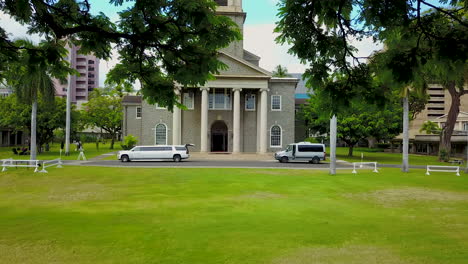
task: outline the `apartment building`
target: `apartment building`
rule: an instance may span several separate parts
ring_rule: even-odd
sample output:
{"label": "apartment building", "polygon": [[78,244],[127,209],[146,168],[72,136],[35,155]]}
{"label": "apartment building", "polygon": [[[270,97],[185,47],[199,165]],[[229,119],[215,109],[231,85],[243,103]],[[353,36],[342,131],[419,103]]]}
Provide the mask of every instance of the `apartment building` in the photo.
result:
{"label": "apartment building", "polygon": [[[88,100],[89,94],[95,88],[99,87],[99,60],[96,56],[92,55],[84,55],[79,53],[79,47],[76,46],[66,47],[69,52],[67,59],[71,59],[71,67],[75,69],[79,72],[79,76],[73,75],[71,77],[71,100],[73,103],[77,103]],[[68,85],[66,81],[62,82],[58,80],[55,80],[56,94],[58,96],[66,97]]]}

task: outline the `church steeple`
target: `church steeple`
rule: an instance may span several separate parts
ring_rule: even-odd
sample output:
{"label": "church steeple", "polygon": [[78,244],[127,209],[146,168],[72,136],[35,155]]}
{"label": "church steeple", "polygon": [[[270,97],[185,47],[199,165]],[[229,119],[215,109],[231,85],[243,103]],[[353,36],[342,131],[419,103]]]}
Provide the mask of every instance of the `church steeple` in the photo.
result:
{"label": "church steeple", "polygon": [[[242,35],[243,35],[243,31],[244,23],[246,18],[246,14],[242,8],[242,0],[214,0],[218,5],[216,12],[219,15],[223,15],[228,17],[232,19],[238,26]],[[243,58],[244,51],[243,48],[243,40],[242,40],[231,43],[228,47],[221,50],[232,55],[239,58]]]}

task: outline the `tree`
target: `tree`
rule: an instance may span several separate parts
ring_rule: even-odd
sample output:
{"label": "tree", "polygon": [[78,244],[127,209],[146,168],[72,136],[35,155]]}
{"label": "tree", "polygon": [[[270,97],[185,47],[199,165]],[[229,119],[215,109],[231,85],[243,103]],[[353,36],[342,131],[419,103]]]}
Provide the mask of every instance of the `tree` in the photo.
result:
{"label": "tree", "polygon": [[[388,49],[389,40],[399,38],[402,42],[406,41],[405,37],[418,40],[404,49],[397,50],[400,56],[394,56],[391,64],[387,65],[391,68],[392,78],[398,83],[404,98],[404,108],[408,109],[408,87],[413,87],[417,84],[421,73],[418,69],[419,65],[426,63],[428,55],[456,65],[460,62],[466,63],[468,36],[466,32],[468,25],[465,14],[468,6],[468,0],[442,0],[436,1],[414,0],[395,1],[391,0],[369,0],[307,1],[281,0],[279,4],[279,12],[280,20],[276,29],[280,34],[276,41],[291,44],[290,53],[297,55],[303,63],[310,65],[304,75],[309,78],[309,85],[313,87],[325,87],[329,77],[335,73],[347,74],[348,81],[352,82],[355,77],[352,73],[352,67],[359,65],[366,61],[370,57],[357,57],[355,48],[349,42],[353,39],[361,40],[365,38],[372,38],[377,41],[385,42]],[[424,46],[420,45],[421,41],[425,41],[430,50],[429,54]],[[408,155],[403,156],[403,170],[407,171],[405,164]],[[408,152],[408,144],[405,145],[404,154]],[[442,23],[432,23],[435,21],[445,21]],[[451,28],[451,32],[443,28]],[[399,41],[394,41],[396,46]],[[423,12],[428,9],[432,11]]]}
{"label": "tree", "polygon": [[[401,132],[401,119],[402,115],[398,91],[387,91],[385,87],[379,86],[379,83],[368,75],[367,67],[362,67],[358,69],[353,69],[353,74],[361,76],[359,81],[356,85],[366,84],[368,88],[358,86],[354,87],[348,81],[346,75],[340,76],[337,75],[328,81],[326,88],[320,88],[314,89],[314,94],[310,95],[309,104],[304,107],[305,114],[311,131],[323,134],[329,132],[329,120],[332,113],[337,115],[338,121],[338,138],[345,142],[349,148],[348,156],[352,156],[354,146],[361,140],[372,136],[378,140],[388,140],[393,138]],[[332,92],[335,89],[342,89],[348,92],[354,99],[349,100],[332,97],[338,93]],[[377,100],[376,95],[383,96],[384,100]],[[369,103],[369,101],[379,102],[379,104],[375,103]]]}
{"label": "tree", "polygon": [[283,78],[287,77],[291,77],[291,76],[288,72],[286,67],[282,67],[281,65],[278,65],[272,73],[272,76],[275,77]]}
{"label": "tree", "polygon": [[100,95],[98,91],[93,91],[90,97],[90,101],[82,105],[85,107],[82,111],[82,116],[85,123],[90,127],[98,127],[102,129],[108,133],[111,137],[111,144],[110,149],[114,149],[114,143],[118,135],[121,131],[123,116],[123,112],[121,102],[121,98],[116,96],[104,96]]}
{"label": "tree", "polygon": [[[60,55],[64,55],[64,49],[57,49],[58,53],[54,54],[47,60],[44,58],[48,53],[50,43],[42,42],[38,45],[34,45],[30,40],[16,40],[15,44],[26,48],[19,52],[17,60],[8,67],[7,78],[7,82],[14,88],[18,102],[19,103],[31,104],[31,122],[30,131],[31,135],[30,140],[30,159],[35,161],[37,154],[37,118],[38,98],[40,97],[49,104],[54,104],[55,88],[51,76],[52,74],[57,77],[61,77],[67,71],[64,65],[58,61]],[[48,64],[53,60],[57,63],[53,65]]]}
{"label": "tree", "polygon": [[[121,6],[125,3],[131,6],[119,13],[120,19],[114,24],[103,12],[96,15],[91,14],[91,6],[87,0],[63,0],[59,1],[43,0],[23,0],[21,1],[0,1],[0,10],[10,15],[17,21],[29,26],[29,32],[42,34],[48,44],[59,42],[56,40],[66,39],[80,47],[82,54],[92,52],[101,59],[110,59],[113,44],[118,49],[120,61],[109,74],[109,81],[118,85],[131,84],[139,79],[143,96],[150,102],[171,108],[178,104],[174,92],[174,84],[198,86],[202,85],[215,74],[228,66],[218,61],[216,56],[219,49],[227,46],[233,41],[241,39],[241,35],[235,23],[229,17],[216,15],[216,3],[211,0],[136,0],[131,2],[122,0],[110,0],[110,5]],[[14,61],[21,50],[30,49],[9,39],[5,31],[0,27],[0,61]],[[52,53],[61,47],[49,45],[49,52]]]}
{"label": "tree", "polygon": [[[38,150],[39,154],[44,148],[44,146],[52,141],[54,137],[54,130],[65,128],[65,116],[66,102],[64,98],[55,97],[55,103],[52,103],[39,97],[37,107],[37,132],[36,134]],[[0,126],[3,126],[11,128],[15,131],[31,131],[31,105],[18,102],[15,94],[0,99]],[[72,108],[73,123],[73,127],[79,127],[79,112]]]}
{"label": "tree", "polygon": [[435,134],[439,135],[441,132],[441,130],[437,124],[438,123],[435,123],[430,121],[426,121],[422,126],[419,131],[420,132],[424,132],[427,134]]}
{"label": "tree", "polygon": [[[459,112],[461,96],[468,93],[463,87],[467,84],[468,60],[468,47],[467,42],[468,27],[455,19],[447,18],[439,12],[430,10],[417,21],[412,22],[407,28],[389,36],[385,42],[387,49],[377,55],[390,72],[390,74],[400,82],[419,89],[424,89],[431,83],[438,82],[448,91],[451,97],[451,103],[447,118],[446,124],[442,129],[440,136],[440,143],[439,150],[449,157],[451,150],[451,139]],[[424,29],[437,34],[437,36],[425,36],[421,33],[418,34],[418,23],[424,23]],[[466,18],[464,10],[459,10],[455,15],[461,19]],[[403,72],[402,68],[407,70]]]}

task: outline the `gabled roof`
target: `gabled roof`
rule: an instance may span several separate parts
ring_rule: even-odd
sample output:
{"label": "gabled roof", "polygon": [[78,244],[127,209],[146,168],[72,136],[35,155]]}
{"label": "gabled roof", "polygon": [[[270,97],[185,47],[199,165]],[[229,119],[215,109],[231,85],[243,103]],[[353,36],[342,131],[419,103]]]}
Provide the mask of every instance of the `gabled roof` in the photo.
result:
{"label": "gabled roof", "polygon": [[244,58],[246,58],[252,60],[259,60],[262,58],[244,49],[243,52]]}
{"label": "gabled roof", "polygon": [[127,95],[123,97],[122,102],[124,104],[141,104],[142,102],[142,97],[140,96],[135,96]]}
{"label": "gabled roof", "polygon": [[235,57],[229,54],[220,51],[218,58],[221,62],[226,64],[229,68],[226,70],[222,70],[219,75],[215,75],[218,77],[258,77],[271,78],[271,73],[243,59]]}

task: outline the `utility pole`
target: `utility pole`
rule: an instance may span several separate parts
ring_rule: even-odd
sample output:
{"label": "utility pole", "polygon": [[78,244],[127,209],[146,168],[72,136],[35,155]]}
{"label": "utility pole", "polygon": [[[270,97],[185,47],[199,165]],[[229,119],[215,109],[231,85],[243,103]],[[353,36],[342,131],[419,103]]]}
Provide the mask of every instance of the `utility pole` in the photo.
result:
{"label": "utility pole", "polygon": [[[69,74],[67,80],[67,87],[66,108],[66,119],[65,140],[65,156],[69,156],[70,154],[70,143],[71,123],[71,74]],[[70,66],[72,66],[72,60],[73,46],[72,48],[71,46],[69,55],[70,59]]]}
{"label": "utility pole", "polygon": [[333,115],[330,121],[330,174],[332,175],[336,175],[336,150],[337,130],[337,119],[336,115]]}
{"label": "utility pole", "polygon": [[403,99],[403,149],[402,172],[409,172],[409,120],[409,107],[408,96],[406,95]]}

